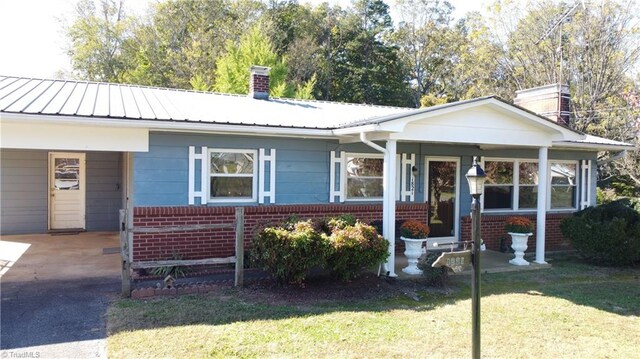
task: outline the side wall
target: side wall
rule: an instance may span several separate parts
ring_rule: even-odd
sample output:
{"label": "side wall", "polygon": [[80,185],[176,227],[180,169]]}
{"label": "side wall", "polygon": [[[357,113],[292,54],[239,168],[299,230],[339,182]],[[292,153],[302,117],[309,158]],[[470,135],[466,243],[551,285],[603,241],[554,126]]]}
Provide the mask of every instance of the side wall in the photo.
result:
{"label": "side wall", "polygon": [[[48,151],[34,150],[15,150],[1,149],[0,154],[0,234],[21,234],[44,233],[48,231]],[[121,154],[116,152],[86,152],[86,179],[87,183],[86,196],[86,229],[90,231],[118,230],[118,210],[121,206],[122,196],[122,173]]]}
{"label": "side wall", "polygon": [[[193,207],[188,206],[188,146],[204,146],[223,149],[276,149],[276,205],[257,206],[257,202],[246,204],[248,229],[247,239],[257,220],[281,219],[292,214],[301,214],[307,208],[315,214],[310,217],[324,216],[343,213],[354,213],[366,221],[370,216],[361,210],[373,205],[381,213],[381,202],[350,202],[334,205],[329,203],[330,151],[341,151],[364,153],[378,153],[362,143],[344,144],[328,139],[283,138],[173,133],[150,133],[150,150],[146,153],[136,153],[134,157],[134,226],[156,226],[166,224],[218,223],[217,221],[233,221],[233,203],[219,203]],[[427,207],[424,203],[426,198],[426,157],[452,157],[460,160],[460,222],[459,232],[464,240],[468,234],[468,217],[471,201],[465,175],[472,162],[472,156],[529,159],[538,160],[538,149],[516,149],[482,150],[475,146],[471,146],[418,143],[400,143],[397,152],[415,154],[419,174],[415,184],[415,208],[426,211]],[[233,236],[231,231],[220,231],[220,233],[202,233],[198,232],[175,235],[158,235],[136,236],[134,247],[136,260],[169,259],[174,251],[199,258],[211,256],[227,256],[233,253]],[[502,221],[509,215],[525,215],[535,219],[535,210],[514,212],[510,211],[484,213],[485,239],[491,249],[498,249],[503,226]],[[566,248],[566,243],[558,230],[559,220],[572,212],[566,211],[549,212],[547,230],[547,249],[554,250]],[[596,152],[564,151],[549,149],[549,160],[569,160],[596,159]],[[398,208],[412,208],[408,202],[398,202]],[[593,182],[591,202],[595,205],[595,180]],[[411,215],[426,219],[426,214],[421,212]],[[594,180],[595,174],[595,162],[591,175]],[[196,189],[201,185],[196,175]],[[406,215],[399,212],[398,218]]]}
{"label": "side wall", "polygon": [[48,181],[47,174],[48,160],[46,151],[12,150],[1,149],[0,157],[0,234],[43,233],[47,231],[48,199]]}
{"label": "side wall", "polygon": [[[235,235],[234,228],[186,232],[154,234],[135,234],[133,244],[134,260],[139,261],[171,259],[174,254],[178,254],[184,259],[196,259],[234,256]],[[353,214],[362,221],[369,222],[382,219],[382,204],[360,205],[327,204],[325,205],[287,205],[255,206],[245,207],[245,246],[248,246],[255,230],[260,225],[285,219],[293,214],[303,218],[313,218],[318,219],[348,213]],[[134,226],[139,227],[176,226],[180,225],[233,223],[235,219],[235,207],[198,207],[139,207],[134,209]],[[397,220],[415,219],[425,222],[427,217],[427,204],[399,204],[396,208]]]}

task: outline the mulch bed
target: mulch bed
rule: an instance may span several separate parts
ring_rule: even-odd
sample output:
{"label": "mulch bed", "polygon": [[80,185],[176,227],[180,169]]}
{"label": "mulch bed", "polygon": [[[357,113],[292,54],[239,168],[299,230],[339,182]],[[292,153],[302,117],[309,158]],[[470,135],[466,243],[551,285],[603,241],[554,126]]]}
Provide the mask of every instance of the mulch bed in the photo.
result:
{"label": "mulch bed", "polygon": [[[268,277],[260,277],[253,279],[247,278],[241,291],[244,298],[277,305],[308,305],[337,302],[342,303],[349,303],[352,299],[356,301],[369,300],[377,300],[397,297],[403,295],[413,300],[420,301],[420,292],[433,292],[446,293],[451,292],[452,288],[444,287],[435,287],[428,284],[422,277],[410,280],[400,280],[383,276],[379,277],[373,273],[365,272],[353,280],[349,281],[341,281],[329,276],[320,274],[311,276],[301,285],[280,283]],[[185,278],[173,288],[141,287],[132,291],[132,299],[145,299],[153,297],[172,296],[187,294],[205,293],[216,292],[233,288],[233,279],[225,279],[219,278],[212,280],[195,279],[190,283],[189,278]]]}

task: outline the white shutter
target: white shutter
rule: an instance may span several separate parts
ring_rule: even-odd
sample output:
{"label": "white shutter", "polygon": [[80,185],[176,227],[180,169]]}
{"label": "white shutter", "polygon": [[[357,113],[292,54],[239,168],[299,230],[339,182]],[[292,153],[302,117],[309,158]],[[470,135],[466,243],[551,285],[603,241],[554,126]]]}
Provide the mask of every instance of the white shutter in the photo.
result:
{"label": "white shutter", "polygon": [[[346,159],[344,151],[331,151],[330,156],[330,181],[329,198],[329,202],[334,203],[337,196],[339,202],[343,202],[344,200],[346,181],[345,176],[347,175],[343,169],[345,164]],[[336,178],[338,178],[338,185],[336,189]]]}
{"label": "white shutter", "polygon": [[401,184],[400,201],[404,202],[409,201],[413,202],[415,198],[415,183],[416,179],[412,172],[412,168],[415,166],[415,162],[416,155],[412,153],[412,154],[403,153],[401,160]]}
{"label": "white shutter", "polygon": [[591,170],[592,160],[582,160],[580,168],[580,202],[579,209],[585,209],[591,205],[591,184],[592,186],[591,177]]}
{"label": "white shutter", "polygon": [[[275,180],[276,164],[275,166],[276,156],[276,149],[270,149],[269,155],[266,155],[266,152],[264,148],[260,148],[258,157],[259,165],[259,169],[258,180],[259,182],[258,199],[259,204],[265,204],[265,197],[269,197],[269,203],[275,203],[276,187]],[[266,175],[267,161],[269,168],[269,189],[266,191]]]}
{"label": "white shutter", "polygon": [[[207,190],[208,186],[208,170],[209,166],[208,161],[208,150],[206,146],[202,146],[200,153],[195,153],[195,146],[189,146],[188,175],[188,205],[194,205],[196,196],[200,198],[200,204],[206,204],[208,199],[208,194]],[[200,190],[196,190],[196,161],[200,161]]]}

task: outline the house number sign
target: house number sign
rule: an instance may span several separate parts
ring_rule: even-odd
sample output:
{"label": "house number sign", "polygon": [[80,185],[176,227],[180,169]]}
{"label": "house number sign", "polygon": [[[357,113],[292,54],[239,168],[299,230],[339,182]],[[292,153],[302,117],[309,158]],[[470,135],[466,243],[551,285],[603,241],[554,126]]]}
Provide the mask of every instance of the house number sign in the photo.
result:
{"label": "house number sign", "polygon": [[471,250],[463,250],[465,251],[447,252],[442,253],[440,257],[432,264],[432,267],[447,267],[453,270],[454,273],[459,273],[466,269],[471,263]]}

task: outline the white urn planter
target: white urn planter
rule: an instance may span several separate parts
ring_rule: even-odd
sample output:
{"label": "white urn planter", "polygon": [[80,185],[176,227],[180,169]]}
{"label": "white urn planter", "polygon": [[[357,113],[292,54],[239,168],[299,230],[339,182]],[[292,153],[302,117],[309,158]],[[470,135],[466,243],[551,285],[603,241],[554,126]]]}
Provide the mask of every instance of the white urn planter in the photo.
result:
{"label": "white urn planter", "polygon": [[524,259],[524,253],[528,247],[527,243],[528,237],[532,235],[532,233],[520,233],[508,232],[512,239],[512,243],[511,247],[513,248],[515,257],[508,262],[511,264],[521,266],[526,266],[530,263]]}
{"label": "white urn planter", "polygon": [[402,269],[404,273],[412,275],[420,275],[424,272],[417,267],[418,260],[423,253],[423,249],[422,249],[424,242],[428,239],[416,239],[408,238],[400,237],[405,243],[405,250],[404,254],[408,260],[408,266]]}

